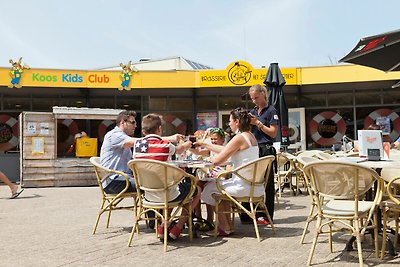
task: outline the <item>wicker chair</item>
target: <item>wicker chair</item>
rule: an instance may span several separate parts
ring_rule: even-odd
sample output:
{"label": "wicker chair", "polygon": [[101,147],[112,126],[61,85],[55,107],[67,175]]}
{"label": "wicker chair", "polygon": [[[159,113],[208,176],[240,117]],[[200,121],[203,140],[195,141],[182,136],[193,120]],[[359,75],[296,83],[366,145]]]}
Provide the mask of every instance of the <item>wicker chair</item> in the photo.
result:
{"label": "wicker chair", "polygon": [[[195,183],[195,177],[187,173],[181,169],[168,163],[155,160],[145,159],[135,159],[128,162],[129,168],[133,171],[137,189],[139,207],[132,231],[129,239],[128,246],[131,245],[135,232],[138,232],[138,222],[141,220],[147,220],[152,219],[156,220],[156,230],[157,228],[157,218],[161,218],[164,225],[164,251],[167,252],[168,240],[168,224],[170,223],[176,218],[183,216],[178,212],[185,208],[188,214],[189,239],[192,240],[192,210],[191,201],[196,188]],[[190,191],[184,199],[180,201],[168,202],[170,190],[174,190],[184,178],[191,179],[191,186]],[[150,201],[145,199],[146,192],[155,192],[164,194],[163,201],[159,202]],[[149,211],[152,211],[156,214],[155,218],[147,218],[143,215]],[[168,214],[170,209],[174,209],[172,213]],[[187,209],[184,204],[189,204]]]}
{"label": "wicker chair", "polygon": [[[90,160],[91,163],[94,167],[97,180],[100,190],[102,198],[101,206],[100,208],[92,234],[96,233],[97,228],[100,218],[103,213],[108,212],[107,222],[106,226],[108,229],[110,221],[111,212],[115,210],[126,210],[133,211],[134,214],[136,214],[137,208],[137,198],[136,192],[127,192],[129,187],[130,183],[128,175],[122,172],[116,170],[112,170],[104,167],[100,164],[100,157],[91,157]],[[125,178],[126,182],[126,186],[120,193],[116,194],[110,194],[106,193],[103,187],[102,183],[108,176],[113,174],[117,174]],[[125,205],[124,199],[132,200],[132,204]]]}
{"label": "wicker chair", "polygon": [[[266,186],[269,172],[271,171],[271,167],[275,157],[273,156],[265,156],[245,164],[233,170],[222,172],[216,177],[216,183],[219,193],[212,195],[216,200],[216,223],[214,231],[214,236],[217,236],[219,222],[218,217],[218,213],[229,213],[234,215],[236,213],[244,212],[251,218],[252,218],[256,235],[258,241],[260,241],[260,237],[257,222],[256,213],[261,211],[268,215],[267,217],[274,232],[275,232],[274,225],[267,210],[264,200],[264,196],[254,196],[253,194],[255,187],[261,185]],[[235,197],[226,192],[221,184],[221,179],[234,174],[245,182],[251,185],[249,195],[244,197]],[[218,207],[221,201],[230,201],[232,205],[232,209],[228,211],[219,211]],[[249,202],[250,210],[246,209],[240,202]]]}
{"label": "wicker chair", "polygon": [[[312,189],[315,194],[315,200],[317,204],[318,212],[316,230],[314,239],[308,260],[308,265],[311,265],[313,256],[319,235],[325,233],[329,234],[329,243],[331,252],[333,251],[332,240],[332,233],[337,230],[332,228],[339,224],[350,230],[356,238],[360,266],[363,266],[363,262],[361,241],[367,229],[374,229],[374,237],[375,250],[377,258],[379,253],[378,244],[378,222],[377,209],[382,197],[383,181],[375,171],[367,167],[355,164],[332,161],[321,161],[308,164],[304,167],[304,174],[310,179]],[[366,192],[372,188],[375,182],[378,184],[375,192],[375,197],[373,201],[366,201],[362,199]],[[322,201],[327,198],[329,201]],[[321,221],[326,218],[326,221]]]}

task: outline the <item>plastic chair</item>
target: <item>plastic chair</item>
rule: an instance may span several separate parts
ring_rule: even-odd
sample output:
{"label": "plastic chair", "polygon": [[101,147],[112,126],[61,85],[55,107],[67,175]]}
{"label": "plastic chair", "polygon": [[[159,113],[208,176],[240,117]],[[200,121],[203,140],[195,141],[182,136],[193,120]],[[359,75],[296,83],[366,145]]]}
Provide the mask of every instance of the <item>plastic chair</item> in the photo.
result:
{"label": "plastic chair", "polygon": [[[216,177],[216,183],[219,193],[212,196],[216,199],[216,223],[214,231],[214,236],[217,237],[218,227],[219,222],[218,219],[218,215],[220,212],[218,207],[221,201],[230,201],[232,205],[232,209],[229,211],[223,211],[220,213],[228,213],[232,214],[232,220],[235,213],[245,212],[253,221],[255,231],[258,241],[260,241],[260,237],[257,222],[256,212],[264,212],[266,215],[275,234],[275,228],[266,207],[264,200],[264,195],[260,196],[254,196],[253,194],[256,186],[266,186],[269,172],[271,171],[272,163],[276,157],[272,156],[265,156],[245,164],[233,170],[222,172]],[[251,186],[248,196],[240,197],[232,196],[225,191],[221,184],[221,180],[230,175],[235,175],[241,179],[246,183],[250,184]],[[249,202],[250,210],[246,209],[240,202]]]}
{"label": "plastic chair", "polygon": [[389,181],[386,187],[386,192],[389,199],[382,201],[381,205],[382,215],[382,222],[383,226],[382,233],[382,240],[381,259],[383,259],[385,254],[388,223],[388,219],[393,218],[395,223],[394,232],[394,241],[393,239],[394,248],[397,248],[400,222],[399,216],[400,214],[400,195],[397,193],[400,187],[400,169],[385,169],[385,167],[382,171],[381,176],[385,178],[385,180]]}
{"label": "plastic chair", "polygon": [[[117,210],[128,210],[132,211],[136,214],[137,207],[136,192],[126,192],[130,185],[129,178],[127,174],[116,170],[112,170],[104,167],[100,164],[100,157],[91,157],[90,160],[91,163],[94,167],[97,180],[100,190],[102,198],[102,202],[101,205],[92,234],[95,234],[100,218],[103,213],[108,212],[106,228],[108,228],[112,211]],[[113,174],[117,174],[125,178],[126,182],[126,186],[120,193],[116,194],[110,194],[106,193],[103,187],[102,183],[108,176]],[[121,202],[125,199],[132,199],[134,205],[124,205]]]}
{"label": "plastic chair", "polygon": [[[156,228],[157,230],[157,217],[161,218],[164,225],[164,251],[167,252],[168,240],[168,225],[176,218],[183,216],[178,214],[178,212],[185,208],[188,213],[189,240],[192,241],[192,210],[191,201],[196,188],[194,176],[173,165],[161,161],[146,159],[135,159],[128,162],[129,168],[133,171],[136,183],[139,206],[132,231],[129,239],[128,246],[131,246],[135,231],[138,232],[138,222],[141,220],[147,220],[151,219],[156,220]],[[189,194],[181,201],[168,202],[170,190],[175,190],[180,182],[186,178],[191,180],[191,186]],[[146,200],[145,196],[146,192],[154,192],[163,194],[163,201],[157,202]],[[152,211],[156,214],[155,218],[142,218],[147,211]],[[170,216],[169,213],[169,209],[174,209]],[[183,205],[189,204],[187,210]],[[158,234],[156,230],[156,236]]]}
{"label": "plastic chair", "polygon": [[[330,251],[333,252],[332,239],[332,233],[342,230],[332,228],[337,224],[341,224],[356,237],[359,261],[360,266],[363,266],[363,262],[361,241],[367,229],[374,229],[374,235],[375,253],[378,258],[378,226],[377,209],[382,197],[383,181],[375,171],[369,168],[356,164],[333,161],[321,161],[308,164],[304,167],[305,176],[310,179],[312,189],[315,193],[315,200],[317,204],[318,212],[316,230],[314,239],[308,260],[308,265],[311,265],[313,256],[319,235],[325,233],[329,234],[329,239]],[[374,182],[378,183],[375,192],[375,197],[373,201],[366,201],[362,199],[366,192],[372,188]],[[327,221],[322,222],[323,218]],[[322,201],[326,199],[329,201]],[[325,230],[326,225],[328,229]]]}

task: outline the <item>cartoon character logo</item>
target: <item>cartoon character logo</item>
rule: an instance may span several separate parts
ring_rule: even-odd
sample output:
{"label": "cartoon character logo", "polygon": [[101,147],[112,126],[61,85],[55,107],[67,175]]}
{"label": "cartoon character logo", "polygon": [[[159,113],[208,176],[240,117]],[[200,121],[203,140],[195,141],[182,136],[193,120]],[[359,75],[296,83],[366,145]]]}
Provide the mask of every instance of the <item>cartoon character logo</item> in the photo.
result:
{"label": "cartoon character logo", "polygon": [[18,61],[14,62],[11,58],[9,61],[12,65],[12,67],[10,71],[11,80],[11,84],[7,87],[11,88],[15,87],[17,88],[21,88],[20,82],[24,69],[29,69],[31,68],[27,65],[22,65],[22,56]]}
{"label": "cartoon character logo", "polygon": [[235,62],[235,64],[229,69],[228,73],[228,77],[231,82],[236,85],[243,85],[249,81],[251,77],[252,73],[252,72],[249,67],[239,62]]}
{"label": "cartoon character logo", "polygon": [[128,64],[124,65],[123,63],[119,63],[122,68],[122,70],[120,74],[120,79],[122,80],[121,87],[118,88],[118,90],[126,90],[130,91],[131,90],[130,85],[131,77],[133,74],[133,72],[138,72],[138,70],[133,66],[131,66],[131,61],[129,61]]}

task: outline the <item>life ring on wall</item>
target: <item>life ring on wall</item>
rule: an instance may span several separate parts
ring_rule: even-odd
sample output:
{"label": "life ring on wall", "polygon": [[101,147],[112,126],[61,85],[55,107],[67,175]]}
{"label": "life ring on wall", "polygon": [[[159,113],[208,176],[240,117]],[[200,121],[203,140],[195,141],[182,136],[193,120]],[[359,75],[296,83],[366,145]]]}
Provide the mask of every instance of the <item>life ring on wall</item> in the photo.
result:
{"label": "life ring on wall", "polygon": [[7,151],[17,146],[18,144],[18,120],[10,116],[6,115],[0,115],[0,151]]}
{"label": "life ring on wall", "polygon": [[185,134],[186,130],[186,126],[182,120],[178,118],[173,115],[168,114],[162,116],[162,119],[165,123],[170,124],[175,127],[176,131],[176,133],[183,134]]}
{"label": "life ring on wall", "polygon": [[100,142],[103,142],[105,134],[109,131],[111,127],[109,126],[115,125],[115,121],[109,120],[104,120],[99,124],[98,129],[98,137]]}
{"label": "life ring on wall", "polygon": [[389,136],[390,136],[390,140],[393,142],[394,141],[399,137],[400,133],[399,134],[400,126],[400,118],[398,114],[394,111],[390,109],[377,109],[369,114],[365,119],[364,122],[364,129],[367,129],[371,124],[375,123],[377,118],[380,117],[389,117],[391,122],[392,122],[392,130]]}
{"label": "life ring on wall", "polygon": [[340,142],[342,138],[346,131],[346,124],[344,120],[338,113],[330,111],[326,111],[318,114],[314,117],[310,123],[309,127],[309,131],[311,135],[312,140],[319,144],[323,146],[331,146],[336,143]]}
{"label": "life ring on wall", "polygon": [[293,124],[290,124],[289,122],[289,140],[292,141],[298,140],[297,139],[299,135],[299,130],[297,126]]}
{"label": "life ring on wall", "polygon": [[66,152],[68,148],[72,145],[74,141],[74,137],[79,131],[77,123],[74,120],[70,119],[64,119],[62,120],[58,120],[57,123],[57,147],[58,153],[62,153]]}

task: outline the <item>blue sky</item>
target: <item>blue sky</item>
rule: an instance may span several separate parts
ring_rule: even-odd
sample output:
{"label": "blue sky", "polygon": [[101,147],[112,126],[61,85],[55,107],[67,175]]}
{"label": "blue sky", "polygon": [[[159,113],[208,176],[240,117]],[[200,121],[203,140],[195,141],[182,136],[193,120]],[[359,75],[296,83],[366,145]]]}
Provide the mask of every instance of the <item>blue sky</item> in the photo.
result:
{"label": "blue sky", "polygon": [[361,37],[399,29],[399,19],[400,1],[396,0],[374,1],[370,0],[244,0],[203,0],[199,1],[181,0],[112,0],[70,0],[66,1],[34,0],[5,1],[1,0],[2,14],[0,18],[0,67],[9,67],[9,59],[17,60],[21,55],[24,62],[33,68],[94,69],[115,66],[121,62],[136,61],[142,58],[156,59],[177,56],[181,56],[218,69],[223,69],[230,63],[236,60],[244,60],[257,68],[277,61],[281,67],[300,67],[334,65],[353,48]]}

